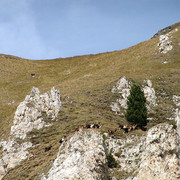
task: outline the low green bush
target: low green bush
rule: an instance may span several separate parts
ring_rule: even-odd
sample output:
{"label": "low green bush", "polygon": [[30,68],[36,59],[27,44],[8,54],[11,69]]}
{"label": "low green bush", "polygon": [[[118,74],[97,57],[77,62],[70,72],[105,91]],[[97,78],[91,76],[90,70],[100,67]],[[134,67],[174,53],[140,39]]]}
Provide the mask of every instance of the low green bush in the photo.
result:
{"label": "low green bush", "polygon": [[111,168],[116,168],[118,164],[117,163],[115,159],[111,153],[111,152],[107,155],[107,159],[108,167]]}

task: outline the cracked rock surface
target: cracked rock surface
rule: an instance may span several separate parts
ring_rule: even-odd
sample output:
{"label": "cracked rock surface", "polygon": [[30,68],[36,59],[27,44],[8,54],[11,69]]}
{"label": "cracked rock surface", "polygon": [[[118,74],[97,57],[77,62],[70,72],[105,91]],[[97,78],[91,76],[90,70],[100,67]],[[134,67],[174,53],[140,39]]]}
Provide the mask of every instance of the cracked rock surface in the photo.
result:
{"label": "cracked rock surface", "polygon": [[52,167],[49,171],[47,177],[43,174],[42,180],[74,180],[78,179],[85,180],[96,180],[103,179],[103,180],[107,179],[107,171],[106,158],[103,139],[101,135],[97,132],[90,130],[85,131],[83,130],[84,131],[79,131],[77,132],[65,142],[60,146],[59,152],[56,159],[55,160]]}

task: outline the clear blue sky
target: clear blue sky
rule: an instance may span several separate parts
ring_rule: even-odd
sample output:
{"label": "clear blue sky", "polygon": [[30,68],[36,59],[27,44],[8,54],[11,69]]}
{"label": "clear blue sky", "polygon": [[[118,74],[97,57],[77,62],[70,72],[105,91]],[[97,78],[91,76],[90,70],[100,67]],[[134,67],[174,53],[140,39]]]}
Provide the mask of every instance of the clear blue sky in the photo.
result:
{"label": "clear blue sky", "polygon": [[67,57],[88,54],[92,54],[123,49],[150,38],[160,29],[180,21],[180,0],[0,0],[0,53],[14,55],[30,59],[48,59],[60,57]]}

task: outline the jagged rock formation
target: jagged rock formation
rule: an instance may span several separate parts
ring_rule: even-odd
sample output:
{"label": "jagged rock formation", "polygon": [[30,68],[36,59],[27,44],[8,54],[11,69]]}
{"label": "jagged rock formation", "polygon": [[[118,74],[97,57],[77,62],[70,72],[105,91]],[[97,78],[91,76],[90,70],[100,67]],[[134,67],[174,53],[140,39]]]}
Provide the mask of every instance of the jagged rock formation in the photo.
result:
{"label": "jagged rock formation", "polygon": [[164,35],[160,35],[159,39],[158,48],[159,46],[159,51],[160,53],[164,53],[164,54],[170,51],[170,49],[171,51],[173,47],[172,44],[173,44],[171,40],[169,40],[173,37],[170,35],[173,35],[171,34],[175,32],[179,29],[176,29]]}
{"label": "jagged rock formation", "polygon": [[52,168],[49,171],[47,176],[46,178],[44,174],[41,180],[74,180],[78,179],[85,180],[92,180],[107,179],[107,172],[106,157],[104,144],[102,136],[98,133],[92,130],[88,131],[79,131],[75,133],[72,137],[61,145],[56,159],[53,164]]}
{"label": "jagged rock formation", "polygon": [[111,104],[112,110],[117,112],[121,110],[120,109],[119,104],[123,109],[127,109],[127,98],[130,94],[131,83],[127,80],[125,76],[124,76],[120,78],[116,84],[117,85],[113,87],[111,91],[112,93],[116,93],[120,94],[120,98],[116,100],[117,101]]}
{"label": "jagged rock formation", "polygon": [[[118,93],[120,97],[117,100],[116,98],[116,102],[112,102],[112,104],[110,106],[112,110],[113,111],[117,113],[122,113],[123,115],[123,110],[127,109],[127,98],[130,94],[130,91],[132,83],[128,81],[126,77],[124,76],[120,78],[116,84],[117,85],[113,87],[111,91],[113,93]],[[156,102],[157,97],[156,97],[154,88],[152,86],[152,82],[150,80],[146,80],[144,81],[146,85],[143,88],[145,98],[146,96],[147,103],[147,107],[150,112],[151,107],[157,105]]]}
{"label": "jagged rock formation", "polygon": [[138,169],[138,173],[134,180],[142,180],[146,179],[151,180],[158,180],[160,179],[165,180],[167,179],[172,180],[176,180],[180,178],[180,169],[178,155],[179,148],[178,150],[179,143],[179,139],[177,135],[175,130],[171,124],[171,126],[167,124],[162,124],[154,127],[149,130],[146,138],[145,145],[145,153],[139,168]]}
{"label": "jagged rock formation", "polygon": [[149,106],[153,106],[157,105],[156,102],[157,97],[156,97],[154,88],[152,86],[152,82],[149,80],[145,80],[146,85],[143,87],[144,95],[145,96],[147,101],[149,105]]}
{"label": "jagged rock formation", "polygon": [[135,135],[130,135],[125,138],[116,139],[109,137],[105,140],[98,132],[91,130],[83,130],[77,132],[65,142],[61,145],[57,157],[54,162],[46,177],[43,173],[42,180],[51,180],[56,179],[63,180],[88,179],[92,180],[97,179],[108,179],[107,166],[106,155],[110,152],[112,153],[118,163],[118,168],[117,166],[116,171],[128,173],[132,175],[132,176],[126,179],[140,180],[149,179],[147,180],[155,179],[167,180],[165,179],[177,180],[180,176],[179,162],[178,155],[179,151],[178,147],[179,143],[179,139],[175,130],[172,125],[166,124],[160,124],[153,127],[148,131],[147,135],[140,138]]}
{"label": "jagged rock formation", "polygon": [[28,157],[28,153],[27,149],[32,146],[32,142],[24,142],[28,132],[32,131],[34,129],[39,129],[50,124],[46,124],[43,120],[43,116],[42,118],[43,113],[44,113],[53,120],[56,118],[61,107],[60,92],[54,88],[52,88],[50,92],[42,95],[41,96],[38,88],[33,87],[30,95],[27,95],[24,101],[20,103],[16,110],[13,122],[14,122],[13,126],[11,128],[10,136],[8,141],[2,141],[1,144],[1,148],[3,148],[3,154],[1,159],[0,160],[0,179],[2,178],[9,169],[13,168],[20,163],[20,162]]}
{"label": "jagged rock formation", "polygon": [[178,150],[179,143],[179,139],[173,126],[168,124],[161,124],[151,128],[148,132],[147,136],[143,136],[139,139],[135,136],[130,136],[125,139],[111,139],[111,138],[106,141],[108,148],[112,150],[113,154],[118,162],[119,166],[118,171],[123,171],[128,173],[131,172],[137,173],[136,177],[129,177],[128,179],[138,180],[142,180],[146,179],[150,180],[152,179],[157,180],[161,179],[162,180],[170,179],[173,180],[177,180],[180,176],[179,161],[178,157],[179,149]]}
{"label": "jagged rock formation", "polygon": [[52,121],[56,117],[60,109],[61,105],[60,96],[60,92],[54,88],[51,89],[50,93],[46,93],[42,95],[40,95],[39,89],[34,87],[33,87],[30,95],[27,95],[24,101],[20,103],[15,114],[14,119],[14,124],[11,128],[11,136],[16,136],[14,137],[23,139],[27,136],[25,135],[33,129],[38,129],[42,128],[45,124],[42,117],[42,113],[45,113],[47,116],[52,118]]}

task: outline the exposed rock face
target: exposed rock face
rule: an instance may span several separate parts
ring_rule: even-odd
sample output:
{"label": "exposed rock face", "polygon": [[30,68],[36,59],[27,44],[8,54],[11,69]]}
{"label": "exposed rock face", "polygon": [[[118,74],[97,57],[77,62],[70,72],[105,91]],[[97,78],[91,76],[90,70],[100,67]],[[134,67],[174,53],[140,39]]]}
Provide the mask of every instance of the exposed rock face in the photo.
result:
{"label": "exposed rock face", "polygon": [[143,89],[145,98],[146,98],[147,102],[147,108],[150,112],[152,106],[156,106],[157,105],[156,101],[157,97],[156,97],[154,88],[152,86],[152,82],[149,80],[145,80],[146,85],[145,85]]}
{"label": "exposed rock face", "polygon": [[15,139],[10,139],[9,141],[5,141],[1,142],[1,144],[3,147],[3,156],[1,160],[0,158],[0,179],[2,178],[9,169],[13,168],[17,165],[23,160],[27,158],[29,153],[28,153],[27,149],[33,146],[31,142],[25,142],[19,145]]}
{"label": "exposed rock face", "polygon": [[[113,109],[111,110],[114,111],[117,113],[122,113],[123,115],[123,110],[127,109],[127,98],[130,94],[130,91],[132,83],[127,80],[125,76],[123,77],[120,78],[120,79],[112,89],[112,93],[118,93],[120,97],[121,98],[116,99],[116,102],[114,102],[109,106]],[[157,97],[156,97],[154,88],[152,86],[152,82],[149,80],[145,80],[145,84],[146,84],[143,89],[144,93],[145,98],[146,96],[147,103],[147,107],[150,112],[150,107],[157,105],[156,102]]]}
{"label": "exposed rock face", "polygon": [[16,137],[17,138],[25,139],[27,132],[33,131],[31,130],[35,128],[38,129],[42,128],[45,124],[45,123],[41,117],[43,112],[45,112],[47,116],[49,116],[53,118],[51,119],[55,119],[60,109],[61,105],[60,96],[60,92],[54,88],[51,89],[50,93],[46,93],[42,95],[40,95],[39,89],[34,87],[33,87],[30,95],[27,95],[25,99],[18,107],[14,117],[14,124],[11,128],[11,135]]}
{"label": "exposed rock face", "polygon": [[154,127],[149,130],[147,136],[145,144],[145,155],[142,160],[142,161],[138,170],[138,174],[134,180],[142,180],[146,179],[151,180],[160,180],[158,179],[164,180],[168,179],[169,180],[176,180],[180,178],[180,169],[178,155],[178,148],[179,142],[178,137],[175,130],[173,128],[171,124],[171,126],[167,124],[162,124]]}
{"label": "exposed rock face", "polygon": [[159,51],[160,53],[164,53],[164,54],[170,51],[170,49],[171,51],[173,47],[172,44],[173,44],[171,40],[170,41],[172,33],[174,33],[174,32],[178,30],[176,29],[174,29],[174,30],[164,35],[160,35],[159,39],[158,48],[159,46]]}
{"label": "exposed rock face", "polygon": [[148,132],[147,136],[143,136],[139,138],[136,136],[129,136],[124,139],[113,139],[111,138],[106,140],[106,144],[109,150],[112,149],[112,152],[117,161],[118,161],[119,165],[118,171],[129,173],[134,171],[135,175],[137,173],[136,177],[129,177],[128,180],[145,180],[143,179],[154,180],[177,180],[180,176],[180,169],[178,156],[179,150],[178,148],[179,144],[179,140],[175,130],[172,125],[166,124],[161,124],[151,128]]}
{"label": "exposed rock face", "polygon": [[106,158],[103,140],[101,136],[96,132],[92,130],[88,131],[80,131],[75,133],[68,141],[63,143],[60,147],[59,152],[56,159],[53,164],[52,168],[50,169],[48,174],[47,177],[43,176],[42,180],[75,180],[79,179],[84,180],[92,180],[107,179],[107,175]]}
{"label": "exposed rock face", "polygon": [[[177,131],[177,132],[179,136],[179,140],[180,138],[180,96],[174,95],[173,94],[173,98],[172,98],[174,103],[176,106],[176,108],[174,114],[174,119],[176,123],[177,129],[176,127]],[[178,155],[180,159],[180,142],[179,144],[179,155]]]}
{"label": "exposed rock face", "polygon": [[159,52],[164,53],[164,54],[171,50],[172,50],[173,46],[172,45],[172,40],[171,42],[168,34],[166,35],[161,35],[159,39],[159,42],[158,46],[159,48]]}
{"label": "exposed rock face", "polygon": [[178,107],[180,107],[180,96],[174,95],[173,96],[173,100],[174,104]]}
{"label": "exposed rock face", "polygon": [[122,108],[122,110],[127,109],[127,98],[130,94],[131,83],[129,82],[125,76],[124,76],[120,78],[116,84],[117,85],[113,87],[111,92],[114,93],[118,93],[120,97],[120,98],[117,99],[116,102],[114,102],[110,105],[113,111],[117,112],[115,113],[120,113]]}
{"label": "exposed rock face", "polygon": [[33,87],[30,95],[27,95],[24,101],[20,103],[15,113],[14,120],[13,119],[14,124],[11,128],[10,137],[8,141],[3,141],[2,140],[1,145],[3,149],[3,155],[1,160],[0,161],[0,180],[10,168],[14,168],[17,165],[23,160],[27,158],[28,154],[28,153],[27,149],[32,146],[32,143],[28,142],[19,143],[19,140],[23,141],[26,137],[27,133],[33,130],[34,129],[39,129],[47,125],[43,120],[42,115],[45,112],[46,116],[51,117],[53,121],[58,114],[58,113],[61,107],[60,92],[54,88],[51,89],[50,93],[46,93],[42,95],[40,95],[39,89],[34,87]]}
{"label": "exposed rock face", "polygon": [[177,128],[177,132],[180,137],[180,109],[176,108],[175,113],[175,120]]}
{"label": "exposed rock face", "polygon": [[146,138],[147,137],[143,136],[140,138],[134,135],[130,136],[125,137],[127,138],[122,139],[118,139],[108,138],[106,141],[106,146],[107,146],[109,151],[111,151],[119,165],[118,171],[121,171],[129,173],[133,171],[135,169],[137,169],[143,156],[143,153],[145,148],[144,143]]}
{"label": "exposed rock face", "polygon": [[106,154],[110,152],[112,153],[118,163],[118,167],[116,170],[120,172],[130,173],[132,176],[126,179],[141,180],[147,179],[150,180],[168,180],[177,180],[180,176],[180,169],[178,155],[178,150],[179,140],[175,130],[172,125],[166,124],[159,124],[159,125],[152,127],[148,132],[146,136],[145,135],[140,138],[135,135],[130,135],[125,138],[118,139],[114,139],[109,136],[104,142],[102,137],[99,133],[92,130],[81,131],[77,132],[70,138],[60,146],[59,152],[54,162],[52,167],[49,171],[47,177],[43,174],[42,180],[65,180],[88,179],[92,180],[97,179],[107,179]]}

